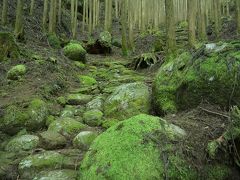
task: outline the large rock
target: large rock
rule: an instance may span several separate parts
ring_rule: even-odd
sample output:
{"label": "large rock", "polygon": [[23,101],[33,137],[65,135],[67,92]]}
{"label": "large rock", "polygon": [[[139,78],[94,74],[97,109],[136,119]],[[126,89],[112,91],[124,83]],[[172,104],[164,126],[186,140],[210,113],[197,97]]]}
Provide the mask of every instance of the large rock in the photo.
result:
{"label": "large rock", "polygon": [[7,74],[7,78],[11,80],[18,80],[21,76],[25,75],[26,71],[27,71],[26,66],[21,64],[22,65],[17,65],[13,67],[9,70]]}
{"label": "large rock", "polygon": [[112,37],[110,33],[106,31],[105,31],[101,33],[100,34],[97,40],[92,40],[88,42],[87,47],[87,52],[91,54],[106,54],[111,53],[112,48],[112,44],[111,43]]}
{"label": "large rock", "polygon": [[191,169],[191,165],[185,160],[183,155],[178,147],[178,143],[186,136],[185,131],[174,125],[168,123],[164,120],[150,115],[141,114],[133,117],[127,120],[122,121],[110,128],[105,132],[98,136],[94,141],[84,159],[81,165],[79,179],[159,179],[163,179],[167,177],[170,179],[197,179],[194,169]]}
{"label": "large rock", "polygon": [[39,144],[39,137],[34,135],[21,135],[23,136],[18,136],[14,138],[10,141],[9,142],[6,147],[6,151],[16,152],[23,151],[27,151],[32,150],[38,146]]}
{"label": "large rock", "polygon": [[86,61],[86,53],[87,53],[85,49],[80,45],[82,44],[76,43],[69,43],[68,45],[64,47],[63,52],[64,50],[64,55],[68,57],[70,59],[74,61],[80,61],[85,63]]}
{"label": "large rock", "polygon": [[84,122],[85,123],[90,126],[99,126],[102,122],[103,118],[103,114],[100,110],[94,109],[93,110],[87,111],[83,114],[83,118]]}
{"label": "large rock", "polygon": [[92,96],[91,95],[87,95],[78,93],[79,94],[69,94],[67,97],[67,103],[71,105],[80,105],[85,104],[92,100]]}
{"label": "large rock", "polygon": [[61,168],[64,161],[65,156],[56,152],[52,151],[47,151],[39,154],[31,155],[25,158],[19,163],[18,170],[19,170],[21,179],[33,179],[34,176],[38,173],[42,171],[47,169],[50,170],[60,169]]}
{"label": "large rock", "polygon": [[93,100],[86,104],[86,109],[89,110],[95,110],[93,109],[97,110],[95,109],[102,111],[103,111],[104,98],[101,96],[99,96],[93,99]]}
{"label": "large rock", "polygon": [[93,140],[99,135],[95,132],[91,131],[85,131],[81,132],[74,138],[73,143],[74,147],[79,148],[84,150],[90,148],[88,147],[92,144]]}
{"label": "large rock", "polygon": [[8,134],[12,135],[25,128],[27,128],[27,130],[38,130],[44,127],[45,127],[45,122],[48,115],[48,109],[47,104],[43,101],[39,99],[33,99],[26,108],[23,108],[19,106],[11,105],[7,107],[4,111],[4,115],[0,120],[0,130]]}
{"label": "large rock", "polygon": [[74,170],[70,170],[64,169],[62,170],[45,171],[39,173],[39,174],[34,177],[33,180],[75,180],[77,177],[77,171]]}
{"label": "large rock", "polygon": [[11,33],[7,32],[0,32],[0,61],[2,61],[6,59],[6,58],[17,59],[19,56],[19,49],[17,45],[13,35]]}
{"label": "large rock", "polygon": [[155,79],[153,87],[153,98],[156,108],[159,113],[174,113],[178,110],[184,110],[198,106],[202,101],[206,101],[215,104],[219,105],[224,108],[228,108],[231,105],[237,104],[240,100],[240,88],[238,72],[239,72],[240,60],[240,53],[235,45],[230,44],[222,50],[215,52],[217,51],[204,51],[200,50],[196,52],[194,58],[189,52],[185,52],[176,58],[169,57],[161,67]]}
{"label": "large rock", "polygon": [[58,132],[50,131],[45,131],[39,134],[40,138],[40,144],[44,149],[51,150],[65,147],[67,143],[67,141],[65,137],[59,133]]}
{"label": "large rock", "polygon": [[63,118],[59,119],[50,124],[48,130],[49,131],[57,132],[65,136],[70,137],[74,137],[81,131],[87,127],[85,125],[73,119],[69,118]]}
{"label": "large rock", "polygon": [[118,87],[115,90],[106,100],[104,106],[104,112],[105,116],[109,118],[113,118],[121,120],[128,118],[141,113],[148,113],[150,109],[150,103],[151,99],[150,94],[148,88],[145,84],[141,83],[128,83],[130,84],[125,84]]}

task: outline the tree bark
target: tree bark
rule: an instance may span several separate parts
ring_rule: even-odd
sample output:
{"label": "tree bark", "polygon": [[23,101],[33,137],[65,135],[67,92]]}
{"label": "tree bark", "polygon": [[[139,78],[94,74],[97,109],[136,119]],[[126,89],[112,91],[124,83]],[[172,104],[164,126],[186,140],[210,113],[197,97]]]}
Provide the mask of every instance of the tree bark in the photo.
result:
{"label": "tree bark", "polygon": [[2,9],[2,21],[1,22],[2,26],[5,26],[7,23],[7,19],[8,5],[8,0],[3,0],[3,2],[2,6],[3,4]]}
{"label": "tree bark", "polygon": [[168,52],[173,52],[175,50],[176,46],[176,37],[175,24],[174,7],[173,0],[165,0],[166,12],[166,27],[167,43],[166,41]]}
{"label": "tree bark", "polygon": [[17,38],[21,36],[22,34],[23,36],[23,2],[22,0],[18,0],[17,3],[16,13],[16,17],[15,28],[14,33]]}
{"label": "tree bark", "polygon": [[122,6],[121,11],[122,9],[121,15],[121,19],[122,29],[121,34],[122,32],[122,53],[125,57],[126,56],[128,55],[127,42],[127,23],[126,25],[127,21],[127,9],[126,11],[127,5],[127,0],[122,0]]}
{"label": "tree bark", "polygon": [[188,11],[187,13],[188,21],[188,41],[190,46],[193,47],[195,46],[196,40],[196,20],[197,4],[197,0],[188,0],[187,3],[188,8],[187,6]]}

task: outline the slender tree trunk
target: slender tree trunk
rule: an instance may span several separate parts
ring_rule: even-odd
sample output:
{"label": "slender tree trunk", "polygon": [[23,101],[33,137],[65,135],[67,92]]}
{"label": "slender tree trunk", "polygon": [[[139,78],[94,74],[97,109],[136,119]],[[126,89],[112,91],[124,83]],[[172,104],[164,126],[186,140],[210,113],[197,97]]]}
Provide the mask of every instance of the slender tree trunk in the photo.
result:
{"label": "slender tree trunk", "polygon": [[77,20],[78,6],[78,0],[75,0],[75,8],[74,19],[73,32],[73,39],[76,39],[77,29]]}
{"label": "slender tree trunk", "polygon": [[236,13],[237,27],[237,32],[239,36],[240,34],[240,1],[239,0],[235,0],[236,2]]}
{"label": "slender tree trunk", "polygon": [[48,0],[44,0],[44,7],[43,14],[43,18],[42,22],[43,30],[46,31],[47,22],[48,16]]}
{"label": "slender tree trunk", "polygon": [[188,0],[187,4],[188,8],[187,6],[188,12],[187,11],[188,16],[187,14],[188,20],[188,37],[189,45],[192,47],[194,47],[196,42],[196,20],[197,4],[197,0]]}
{"label": "slender tree trunk", "polygon": [[213,3],[214,7],[214,22],[215,24],[214,29],[217,40],[218,39],[220,35],[220,28],[221,24],[220,19],[221,18],[220,15],[221,17],[219,10],[220,12],[220,2],[219,0],[215,0],[213,1],[214,5]]}
{"label": "slender tree trunk", "polygon": [[1,22],[2,26],[5,26],[7,23],[7,19],[8,5],[8,0],[3,0],[3,2],[2,6],[3,4],[2,9],[2,21]]}
{"label": "slender tree trunk", "polygon": [[122,32],[122,52],[124,56],[127,56],[128,55],[127,42],[127,9],[126,11],[127,7],[127,0],[122,0],[122,6],[121,10],[122,8],[121,16]]}
{"label": "slender tree trunk", "polygon": [[35,4],[35,0],[31,0],[30,11],[30,16],[34,15],[33,14]]}
{"label": "slender tree trunk", "polygon": [[62,0],[59,0],[58,7],[58,23],[60,26],[61,22],[62,10]]}
{"label": "slender tree trunk", "polygon": [[167,41],[167,46],[168,52],[171,52],[175,50],[176,46],[176,37],[175,24],[174,7],[173,0],[165,0],[166,12],[166,25]]}
{"label": "slender tree trunk", "polygon": [[134,20],[133,5],[132,3],[134,2],[130,1],[129,2],[129,46],[130,50],[134,50],[134,31],[133,33]]}
{"label": "slender tree trunk", "polygon": [[206,9],[205,2],[201,0],[199,2],[199,16],[200,14],[199,21],[199,36],[200,40],[205,41],[207,40],[206,25]]}
{"label": "slender tree trunk", "polygon": [[15,28],[14,33],[17,38],[21,36],[23,33],[23,2],[22,0],[18,0],[17,2],[16,17]]}

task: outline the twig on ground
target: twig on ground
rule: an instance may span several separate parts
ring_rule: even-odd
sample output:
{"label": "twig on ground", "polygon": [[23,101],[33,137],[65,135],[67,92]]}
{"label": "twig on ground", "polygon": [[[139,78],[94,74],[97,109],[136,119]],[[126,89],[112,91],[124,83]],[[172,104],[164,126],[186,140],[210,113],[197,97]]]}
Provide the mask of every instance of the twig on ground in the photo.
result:
{"label": "twig on ground", "polygon": [[225,118],[230,119],[230,116],[216,112],[206,109],[202,107],[199,107],[200,109],[210,114],[217,115]]}

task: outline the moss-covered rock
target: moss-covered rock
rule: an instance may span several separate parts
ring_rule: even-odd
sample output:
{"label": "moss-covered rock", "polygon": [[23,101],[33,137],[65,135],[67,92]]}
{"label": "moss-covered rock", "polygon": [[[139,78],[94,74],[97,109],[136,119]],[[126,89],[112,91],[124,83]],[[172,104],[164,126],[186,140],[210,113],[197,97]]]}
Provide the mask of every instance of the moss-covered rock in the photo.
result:
{"label": "moss-covered rock", "polygon": [[19,131],[25,127],[25,124],[26,122],[29,118],[28,114],[21,108],[17,106],[13,105],[11,105],[6,108],[4,112],[4,116],[1,118],[0,119],[0,130],[8,134],[13,135],[17,133]]}
{"label": "moss-covered rock", "polygon": [[48,130],[49,131],[57,132],[65,136],[70,137],[74,137],[81,131],[87,127],[85,125],[73,119],[69,118],[63,118],[59,119],[50,124]]}
{"label": "moss-covered rock", "polygon": [[40,140],[40,146],[44,148],[44,149],[51,150],[55,149],[62,148],[67,144],[67,141],[65,137],[57,132],[51,131],[45,131],[39,134]]}
{"label": "moss-covered rock", "polygon": [[69,43],[68,45],[64,47],[63,52],[64,50],[64,55],[68,57],[70,59],[74,61],[80,61],[85,63],[86,61],[86,53],[87,53],[85,49],[80,45],[82,44],[76,43]]}
{"label": "moss-covered rock", "polygon": [[83,118],[84,122],[85,123],[90,126],[99,126],[102,122],[103,118],[103,114],[100,110],[94,109],[93,110],[87,111],[83,114]]}
{"label": "moss-covered rock", "polygon": [[75,148],[84,149],[82,150],[88,149],[90,145],[91,145],[94,140],[98,135],[96,132],[90,131],[82,131],[84,132],[80,132],[73,140],[73,144]]}
{"label": "moss-covered rock", "polygon": [[9,70],[7,74],[7,78],[11,80],[17,80],[22,76],[26,74],[27,70],[26,66],[21,64],[22,65],[17,65],[13,67]]}
{"label": "moss-covered rock", "polygon": [[214,180],[224,180],[229,178],[231,173],[231,172],[230,168],[225,165],[219,164],[215,164],[217,165],[212,165],[206,166],[206,168],[205,169],[207,178],[205,179]]}
{"label": "moss-covered rock", "polygon": [[104,115],[109,118],[112,118],[122,120],[133,116],[142,113],[148,113],[150,109],[150,94],[148,88],[145,84],[141,83],[128,83],[130,84],[125,84],[118,87],[115,90],[106,100],[104,104]]}
{"label": "moss-covered rock", "polygon": [[39,99],[33,99],[30,103],[27,110],[28,118],[29,118],[26,123],[26,126],[28,130],[38,130],[45,126],[47,117],[48,117],[49,112],[48,111],[48,107],[46,103],[43,100]]}
{"label": "moss-covered rock", "polygon": [[[239,54],[235,48],[230,48],[229,50],[213,52],[204,52],[202,56],[195,55],[194,57],[188,52],[183,53],[177,57],[168,57],[160,69],[155,79],[153,87],[153,92],[156,108],[159,113],[173,113],[179,110],[183,110],[195,107],[205,100],[214,104],[218,104],[222,107],[229,107],[229,104],[236,104],[240,99],[239,69],[240,61],[237,54]],[[202,53],[202,48],[195,53]]]}
{"label": "moss-covered rock", "polygon": [[93,109],[97,110],[95,109],[102,111],[103,111],[103,107],[104,99],[102,96],[99,96],[93,99],[93,100],[88,103],[87,102],[86,108],[89,112],[89,110],[95,110]]}
{"label": "moss-covered rock", "polygon": [[81,75],[79,77],[80,84],[83,86],[93,86],[93,85],[97,84],[97,82],[93,77]]}
{"label": "moss-covered rock", "polygon": [[34,176],[38,173],[42,171],[47,169],[50,170],[60,169],[62,166],[65,156],[56,152],[52,151],[47,151],[39,154],[31,155],[25,158],[19,163],[18,170],[19,170],[21,179],[33,179]]}
{"label": "moss-covered rock", "polygon": [[2,61],[8,58],[15,59],[16,59],[20,56],[19,49],[17,45],[13,35],[11,33],[7,32],[0,32],[0,61]]}
{"label": "moss-covered rock", "polygon": [[6,147],[6,151],[16,152],[23,151],[27,151],[32,150],[38,146],[39,144],[39,137],[34,135],[21,135],[23,136],[18,136],[9,141],[9,142]]}
{"label": "moss-covered rock", "polygon": [[103,31],[105,32],[101,32],[97,40],[92,39],[88,42],[87,47],[87,52],[91,54],[106,54],[111,53],[112,46],[111,42],[112,38],[111,34],[107,31]]}
{"label": "moss-covered rock", "polygon": [[78,93],[74,94],[69,94],[66,99],[67,100],[67,104],[72,105],[82,105],[87,103],[92,100],[92,96],[91,95],[87,95]]}
{"label": "moss-covered rock", "polygon": [[33,180],[75,180],[77,177],[77,171],[73,170],[63,169],[61,170],[45,171],[41,172],[34,177]]}
{"label": "moss-covered rock", "polygon": [[48,41],[50,46],[54,48],[59,49],[61,48],[61,43],[59,39],[56,34],[52,34],[48,35]]}
{"label": "moss-covered rock", "polygon": [[127,120],[122,121],[108,129],[108,130],[97,137],[92,144],[81,165],[79,179],[164,179],[166,176],[170,179],[180,179],[184,180],[189,179],[197,179],[195,171],[184,159],[183,155],[178,150],[176,142],[180,140],[185,136],[185,132],[178,127],[168,123],[160,118],[142,114],[141,115],[135,116]]}

